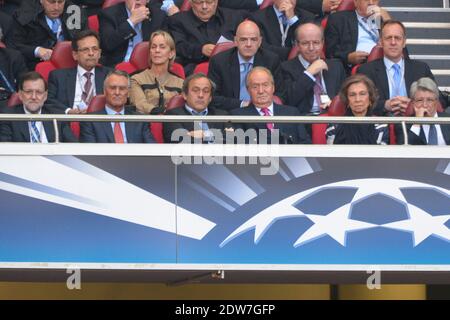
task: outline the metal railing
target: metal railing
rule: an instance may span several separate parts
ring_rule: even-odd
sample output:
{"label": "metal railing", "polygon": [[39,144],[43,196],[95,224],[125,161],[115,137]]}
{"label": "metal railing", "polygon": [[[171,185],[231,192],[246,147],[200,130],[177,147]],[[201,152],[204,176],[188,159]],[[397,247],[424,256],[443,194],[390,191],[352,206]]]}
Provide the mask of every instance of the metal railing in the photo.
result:
{"label": "metal railing", "polygon": [[69,122],[195,122],[211,122],[234,123],[301,123],[305,124],[318,123],[361,123],[384,124],[401,124],[404,138],[404,144],[408,145],[408,136],[406,124],[443,124],[450,125],[450,117],[355,117],[333,116],[322,117],[318,116],[269,116],[265,117],[259,116],[233,116],[229,115],[219,116],[192,116],[188,115],[184,116],[172,115],[91,115],[93,114],[79,115],[51,114],[0,114],[0,122],[5,121],[52,121],[55,131],[55,143],[60,143],[59,138],[58,121]]}

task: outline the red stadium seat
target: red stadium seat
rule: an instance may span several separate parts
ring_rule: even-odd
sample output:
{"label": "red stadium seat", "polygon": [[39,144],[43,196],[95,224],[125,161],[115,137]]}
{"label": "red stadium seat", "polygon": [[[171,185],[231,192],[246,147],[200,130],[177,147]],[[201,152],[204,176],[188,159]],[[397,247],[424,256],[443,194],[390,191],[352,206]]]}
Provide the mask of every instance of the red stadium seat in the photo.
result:
{"label": "red stadium seat", "polygon": [[0,43],[0,48],[6,48],[6,46],[1,40]]}
{"label": "red stadium seat", "polygon": [[183,79],[185,79],[185,74],[183,66],[181,64],[177,63],[174,62],[170,68],[170,72],[174,74]]}
{"label": "red stadium seat", "polygon": [[339,96],[340,95],[338,95],[333,98],[331,103],[329,107],[328,108],[327,114],[330,116],[342,116],[345,114],[346,108],[346,107],[342,102]]}
{"label": "red stadium seat", "polygon": [[174,96],[168,101],[166,108],[166,111],[174,109],[182,106],[185,104],[185,100],[183,96],[180,94],[178,94]]}
{"label": "red stadium seat", "polygon": [[274,103],[282,105],[283,103],[283,102],[280,97],[279,97],[275,95],[273,97],[273,101]]}
{"label": "red stadium seat", "polygon": [[[313,144],[326,144],[326,129],[328,125],[327,123],[312,123],[312,140]],[[319,116],[343,116],[345,113],[345,107],[340,98],[337,94],[333,99],[328,109],[328,112]]]}
{"label": "red stadium seat", "polygon": [[191,5],[190,0],[184,0],[182,4],[179,9],[183,12],[184,11],[189,11],[191,9]]}
{"label": "red stadium seat", "polygon": [[260,6],[259,7],[260,10],[264,9],[272,5],[273,5],[273,0],[264,0]]}
{"label": "red stadium seat", "polygon": [[48,76],[51,71],[56,69],[67,68],[72,68],[77,65],[76,61],[73,59],[72,54],[71,41],[64,41],[62,42],[58,42],[54,48],[52,55],[49,61],[41,62],[37,64],[35,70],[43,76],[46,81],[48,80]]}
{"label": "red stadium seat", "polygon": [[[163,124],[160,122],[154,122],[150,124],[150,129],[154,138],[155,139],[157,143],[164,143],[163,132]],[[176,108],[181,107],[184,105],[185,101],[182,95],[180,94],[173,96],[168,102],[168,103],[166,107],[166,111],[169,110]]]}
{"label": "red stadium seat", "polygon": [[17,92],[14,92],[9,98],[7,103],[7,107],[10,108],[11,108],[17,105],[22,103],[22,102]]}
{"label": "red stadium seat", "polygon": [[93,15],[88,17],[88,25],[89,29],[90,29],[97,32],[98,34],[99,30],[99,22],[98,17],[97,15]]}
{"label": "red stadium seat", "polygon": [[203,74],[207,75],[209,70],[209,62],[202,62],[195,66],[193,73],[195,74],[199,73],[203,73]]}
{"label": "red stadium seat", "polygon": [[103,2],[102,9],[103,9],[113,6],[120,3],[125,2],[125,0],[106,0]]}
{"label": "red stadium seat", "polygon": [[[367,59],[367,62],[370,62],[379,59],[383,58],[384,54],[383,49],[381,45],[377,45],[373,47]],[[353,66],[351,73],[352,75],[356,74],[360,66],[360,64]]]}
{"label": "red stadium seat", "polygon": [[89,113],[96,112],[101,110],[104,109],[106,102],[106,100],[105,95],[101,94],[103,95],[97,95],[92,98],[89,104],[87,111]]}
{"label": "red stadium seat", "polygon": [[355,9],[355,5],[354,0],[342,0],[336,11],[356,10]]}
{"label": "red stadium seat", "polygon": [[[237,45],[233,42],[223,42],[218,44],[214,47],[214,48],[211,54],[211,57],[217,54],[235,47]],[[193,72],[194,74],[197,73],[203,73],[206,75],[208,74],[209,64],[210,63],[206,61],[206,62],[199,63],[195,68]]]}

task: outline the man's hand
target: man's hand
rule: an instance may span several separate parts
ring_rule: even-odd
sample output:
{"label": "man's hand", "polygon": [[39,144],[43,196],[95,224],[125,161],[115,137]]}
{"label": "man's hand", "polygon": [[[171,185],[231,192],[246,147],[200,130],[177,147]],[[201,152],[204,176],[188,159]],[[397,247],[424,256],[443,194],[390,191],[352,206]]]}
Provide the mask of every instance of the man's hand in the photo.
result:
{"label": "man's hand", "polygon": [[407,108],[410,101],[409,97],[397,96],[389,100],[386,100],[385,105],[385,109],[388,111],[392,112],[395,116],[404,114]]}
{"label": "man's hand", "polygon": [[312,63],[310,65],[306,70],[308,72],[313,75],[315,75],[319,73],[324,70],[328,70],[328,67],[325,61],[321,59],[317,59]]}
{"label": "man's hand", "polygon": [[243,100],[241,103],[241,107],[248,107],[250,103],[251,102],[247,100]]}
{"label": "man's hand", "polygon": [[425,105],[418,106],[414,105],[415,115],[417,117],[424,117],[428,116],[428,114],[427,109],[423,106]]}
{"label": "man's hand", "polygon": [[176,5],[172,5],[168,10],[167,14],[169,15],[167,16],[171,16],[179,12],[180,12],[180,10]]}
{"label": "man's hand", "polygon": [[79,108],[71,108],[73,109],[69,109],[67,112],[67,114],[85,114],[87,113],[87,109],[80,110]]}
{"label": "man's hand", "polygon": [[283,0],[280,4],[279,8],[278,10],[282,12],[286,15],[287,19],[290,19],[295,16],[295,12],[294,11],[295,7],[290,0]]}
{"label": "man's hand", "polygon": [[50,60],[53,50],[41,47],[41,48],[38,49],[38,57],[44,61],[46,61]]}
{"label": "man's hand", "polygon": [[207,45],[203,45],[202,50],[202,54],[205,56],[210,57],[212,53],[213,49],[214,51],[215,45],[213,44],[205,44]]}
{"label": "man's hand", "polygon": [[130,11],[131,13],[129,20],[130,18],[130,20],[133,24],[135,26],[139,23],[149,18],[150,14],[150,10],[145,6],[141,6],[138,8],[135,7],[135,5],[134,3]]}
{"label": "man's hand", "polygon": [[204,134],[203,130],[195,130],[188,132],[188,135],[196,139],[203,139],[204,135]]}
{"label": "man's hand", "polygon": [[339,6],[341,2],[341,0],[323,0],[322,5],[322,9],[323,13],[328,13],[336,10]]}
{"label": "man's hand", "polygon": [[350,53],[349,52],[347,59],[350,64],[353,65],[361,64],[367,61],[367,56],[368,58],[369,53],[362,51],[355,51]]}

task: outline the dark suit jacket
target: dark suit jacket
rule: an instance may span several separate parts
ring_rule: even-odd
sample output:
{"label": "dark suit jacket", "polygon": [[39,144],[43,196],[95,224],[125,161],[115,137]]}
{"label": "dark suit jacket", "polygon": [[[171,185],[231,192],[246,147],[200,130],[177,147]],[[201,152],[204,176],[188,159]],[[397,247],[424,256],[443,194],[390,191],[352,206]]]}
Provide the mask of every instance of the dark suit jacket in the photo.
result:
{"label": "dark suit jacket", "polygon": [[348,54],[356,50],[358,38],[358,23],[357,16],[355,11],[341,11],[333,13],[329,16],[325,32],[326,54],[326,58],[338,58],[343,62],[346,67],[349,63],[347,58]]}
{"label": "dark suit jacket", "polygon": [[[386,100],[389,100],[390,95],[388,77],[383,59],[380,59],[364,64],[359,67],[358,72],[366,75],[373,81],[378,90],[379,98],[376,106],[373,113],[377,115],[382,115],[385,113],[384,106]],[[412,83],[423,77],[428,77],[434,79],[434,77],[429,67],[426,63],[416,60],[411,60],[405,59],[405,82],[406,90],[409,96],[409,90]]]}
{"label": "dark suit jacket", "polygon": [[[99,29],[103,59],[102,63],[107,66],[113,66],[123,61],[125,57],[128,47],[129,41],[137,34],[127,21],[128,17],[126,9],[125,3],[119,3],[119,4],[100,11],[98,16],[99,20]],[[142,21],[142,33],[143,41],[148,41],[153,32],[160,29],[167,30],[167,18],[165,13],[160,10],[160,4],[156,3],[152,1],[147,5],[151,12],[150,19]]]}
{"label": "dark suit jacket", "polygon": [[[194,128],[194,122],[164,122],[163,125],[164,142],[169,143],[178,142],[191,140],[191,144],[195,140],[187,135],[187,133],[194,130],[198,130],[200,128]],[[172,115],[191,116],[195,118],[184,106],[178,108],[172,109],[166,112],[166,115]],[[220,130],[224,138],[224,129],[232,126],[218,122],[207,122],[208,128],[211,129]],[[171,137],[173,132],[178,129],[182,129],[186,130],[186,136],[180,137],[178,141],[172,141]],[[227,115],[228,113],[223,110],[217,109],[211,106],[208,106],[208,115]],[[221,143],[220,139],[215,141]],[[220,137],[216,137],[217,140]]]}
{"label": "dark suit jacket", "polygon": [[278,19],[272,5],[264,9],[254,12],[250,17],[260,28],[263,39],[263,48],[271,50],[278,54],[281,60],[282,61],[286,60],[293,44],[295,43],[295,29],[301,24],[309,22],[313,22],[314,18],[315,18],[313,14],[303,9],[299,9],[295,12],[299,19],[294,25],[290,26],[285,43],[285,47],[281,47],[282,40],[282,36]]}
{"label": "dark suit jacket", "polygon": [[[0,48],[0,69],[14,89],[17,90],[18,82],[21,74],[27,71],[26,64],[25,66],[25,61],[21,53],[16,50],[8,48]],[[8,88],[0,76],[0,86],[6,89]]]}
{"label": "dark suit jacket", "polygon": [[[233,48],[231,49],[220,53],[210,58],[208,76],[217,85],[214,97],[214,105],[222,109],[230,110],[241,107],[239,98],[240,90],[240,69],[238,57],[238,48]],[[253,67],[258,66],[263,66],[272,71],[275,81],[275,87],[277,91],[277,95],[281,96],[282,83],[280,71],[280,61],[277,55],[268,50],[259,49],[255,55]]]}
{"label": "dark suit jacket", "polygon": [[[49,75],[48,86],[48,98],[51,102],[55,100],[64,106],[64,111],[68,108],[72,108],[74,102],[77,77],[77,68],[63,69],[52,70]],[[95,86],[97,95],[103,93],[103,84],[104,80],[111,69],[101,66],[95,67]]]}
{"label": "dark suit jacket", "polygon": [[[299,110],[301,114],[309,113],[313,105],[314,91],[314,86],[315,82],[308,76],[304,73],[305,69],[298,58],[294,58],[281,64],[281,71],[286,92],[286,97],[285,101],[287,105],[296,106]],[[342,83],[346,79],[346,74],[343,66],[339,59],[327,59],[328,70],[323,70],[323,76],[328,96],[332,99],[338,94]]]}
{"label": "dark suit jacket", "polygon": [[[427,140],[425,136],[424,132],[421,128],[419,137],[409,129],[413,125],[407,125],[408,139],[408,144],[413,145],[427,145]],[[445,141],[447,145],[450,145],[450,125],[445,125],[441,124],[440,127]],[[397,144],[404,144],[404,140],[403,133],[401,126],[396,125],[395,129],[396,133]],[[438,113],[438,117],[450,117],[450,114],[444,113]]]}
{"label": "dark suit jacket", "polygon": [[13,19],[8,15],[5,13],[1,11],[0,12],[0,27],[2,31],[3,37],[1,40],[5,43],[7,43],[10,35],[11,28],[13,23]]}
{"label": "dark suit jacket", "polygon": [[[0,141],[5,142],[30,142],[30,135],[28,122],[18,121],[7,121],[0,124]],[[58,130],[60,134],[60,141],[63,142],[79,142],[78,141],[73,134],[68,123],[58,122]],[[53,123],[52,121],[43,121],[43,125],[48,142],[55,142],[55,133]],[[42,114],[52,114],[59,113],[58,110],[50,105],[47,104],[42,107]],[[10,113],[17,114],[25,114],[22,103],[13,108]]]}
{"label": "dark suit jacket", "polygon": [[[280,143],[293,144],[310,144],[311,140],[305,129],[304,124],[279,123],[275,123],[274,128],[280,131],[279,137],[280,139]],[[251,129],[256,130],[258,143],[265,143],[265,141],[259,141],[259,130],[262,129],[267,130],[266,123],[234,123],[233,126],[236,129],[241,129],[245,131]],[[274,104],[274,116],[296,116],[300,115],[297,109],[293,107],[282,105]],[[248,107],[232,110],[230,115],[236,115],[251,116],[256,115],[261,116],[255,106],[251,104]],[[269,141],[266,143],[272,143],[269,133],[268,136]],[[247,139],[246,143],[255,143]]]}
{"label": "dark suit jacket", "polygon": [[[111,122],[80,122],[80,142],[97,143],[115,143],[114,134],[111,124]],[[155,143],[155,142],[149,128],[149,123],[139,122],[125,122],[125,127],[127,143]],[[125,109],[125,115],[136,114],[127,107]],[[100,111],[91,114],[99,114],[106,115],[106,110]]]}
{"label": "dark suit jacket", "polygon": [[[39,46],[45,48],[52,49],[57,42],[56,36],[49,27],[46,21],[44,11],[41,6],[38,12],[29,11],[20,12],[20,10],[16,11],[14,24],[10,41],[8,45],[21,51],[25,58],[29,69],[32,70],[40,60],[34,56],[34,50]],[[71,16],[73,12],[68,13],[67,9],[71,4],[68,0],[66,2],[65,8],[61,17],[62,23],[62,31],[65,40],[71,41],[76,33],[87,28],[87,16],[82,8],[81,11],[81,19],[79,28],[68,28],[66,23],[73,24],[73,19]]]}
{"label": "dark suit jacket", "polygon": [[188,64],[197,64],[209,59],[202,54],[202,47],[207,44],[216,44],[221,35],[230,40],[234,39],[235,31],[238,25],[245,17],[244,12],[240,11],[223,8],[218,8],[216,14],[207,22],[208,36],[200,31],[206,24],[198,19],[191,10],[174,15],[169,18],[169,28],[176,43],[177,57],[178,61],[186,67]]}

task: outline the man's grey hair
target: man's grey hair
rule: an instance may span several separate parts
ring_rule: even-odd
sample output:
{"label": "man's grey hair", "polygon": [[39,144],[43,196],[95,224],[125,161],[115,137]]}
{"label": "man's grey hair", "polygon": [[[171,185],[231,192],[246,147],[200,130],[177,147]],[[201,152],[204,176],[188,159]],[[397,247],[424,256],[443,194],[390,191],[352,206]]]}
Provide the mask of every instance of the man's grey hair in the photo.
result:
{"label": "man's grey hair", "polygon": [[248,89],[249,87],[249,82],[248,80],[251,74],[255,72],[262,71],[266,73],[269,76],[270,80],[273,85],[275,84],[273,76],[271,72],[268,68],[261,66],[258,66],[251,68],[249,72],[248,72],[245,80],[246,86]]}
{"label": "man's grey hair", "polygon": [[121,76],[127,78],[128,86],[129,89],[131,86],[131,79],[129,75],[129,74],[124,71],[115,69],[115,70],[112,71],[108,73],[108,74],[105,78],[104,83],[104,87],[106,87],[106,83],[109,77],[113,75]]}
{"label": "man's grey hair", "polygon": [[439,96],[439,90],[437,85],[433,79],[427,77],[423,77],[413,83],[412,84],[410,88],[410,95],[413,99],[414,98],[417,91],[427,91],[432,92],[435,96],[437,99]]}

